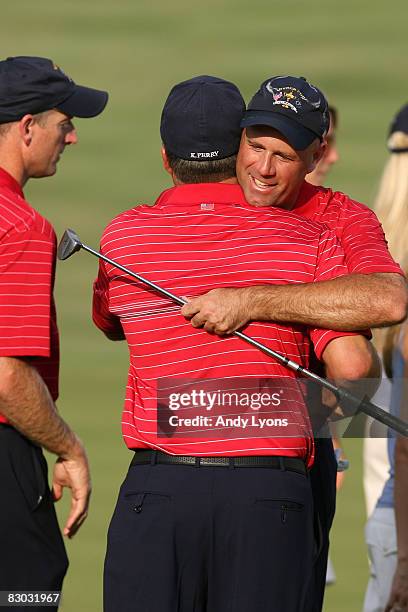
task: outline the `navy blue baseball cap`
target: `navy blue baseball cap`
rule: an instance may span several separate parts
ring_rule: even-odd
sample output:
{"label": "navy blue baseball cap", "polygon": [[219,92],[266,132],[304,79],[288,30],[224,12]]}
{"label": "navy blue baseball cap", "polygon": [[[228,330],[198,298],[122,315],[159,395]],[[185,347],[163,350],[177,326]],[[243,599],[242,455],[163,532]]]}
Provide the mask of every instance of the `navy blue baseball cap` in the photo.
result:
{"label": "navy blue baseball cap", "polygon": [[394,118],[391,124],[390,128],[389,135],[393,134],[395,132],[402,132],[408,135],[408,103],[402,107]]}
{"label": "navy blue baseball cap", "polygon": [[[408,103],[402,107],[394,118],[391,124],[389,132],[389,137],[391,137],[394,133],[398,132],[402,132],[403,134],[408,135]],[[404,146],[395,146],[395,142],[392,138],[388,143],[388,150],[393,153],[408,153],[408,148]]]}
{"label": "navy blue baseball cap", "polygon": [[241,123],[241,127],[264,125],[272,127],[281,132],[295,150],[304,150],[318,137],[321,141],[329,128],[330,120],[327,100],[320,90],[312,85],[303,77],[281,76],[275,76],[264,81],[250,102]]}
{"label": "navy blue baseball cap", "polygon": [[173,87],[166,101],[162,112],[160,130],[162,141],[165,147],[166,151],[180,158],[191,161],[205,161],[221,159],[234,155],[238,152],[241,134],[240,124],[245,108],[245,103],[238,88],[232,83],[217,77],[203,75],[181,82]]}
{"label": "navy blue baseball cap", "polygon": [[17,57],[10,57],[0,62],[0,123],[17,121],[27,114],[37,114],[55,108],[70,116],[86,118],[94,117],[102,112],[108,102],[108,93],[103,91],[78,85],[68,76],[51,60],[46,58],[29,56],[21,56]]}

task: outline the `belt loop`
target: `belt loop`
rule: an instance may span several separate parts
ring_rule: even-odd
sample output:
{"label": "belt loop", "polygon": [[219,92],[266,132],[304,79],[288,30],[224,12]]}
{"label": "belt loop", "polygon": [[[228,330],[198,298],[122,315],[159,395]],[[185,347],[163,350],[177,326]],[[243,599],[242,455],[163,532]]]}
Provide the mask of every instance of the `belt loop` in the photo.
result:
{"label": "belt loop", "polygon": [[280,456],[279,459],[280,470],[282,471],[286,471],[285,470],[284,458]]}
{"label": "belt loop", "polygon": [[198,457],[195,457],[195,466],[196,468],[200,468],[201,466],[201,462],[200,457],[196,456]]}
{"label": "belt loop", "polygon": [[150,463],[151,465],[155,465],[157,462],[157,450],[156,452],[155,450],[151,452],[151,459]]}
{"label": "belt loop", "polygon": [[229,469],[234,469],[235,467],[235,457],[230,457],[229,460]]}

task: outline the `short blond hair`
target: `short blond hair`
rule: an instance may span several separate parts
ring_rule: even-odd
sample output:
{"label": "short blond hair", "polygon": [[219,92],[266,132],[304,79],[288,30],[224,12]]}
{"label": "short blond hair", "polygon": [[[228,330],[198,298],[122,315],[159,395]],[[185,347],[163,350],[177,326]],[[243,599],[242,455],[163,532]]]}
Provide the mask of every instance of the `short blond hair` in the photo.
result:
{"label": "short blond hair", "polygon": [[6,123],[0,124],[0,138],[4,137],[10,130],[11,126],[12,126],[12,122],[8,122],[10,123]]}

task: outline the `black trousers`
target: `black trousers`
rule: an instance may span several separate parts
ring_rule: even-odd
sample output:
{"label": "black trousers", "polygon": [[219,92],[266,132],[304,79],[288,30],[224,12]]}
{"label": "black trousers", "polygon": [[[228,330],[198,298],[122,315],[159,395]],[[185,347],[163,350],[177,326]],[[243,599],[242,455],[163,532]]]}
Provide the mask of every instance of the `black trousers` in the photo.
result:
{"label": "black trousers", "polygon": [[329,547],[329,534],[335,514],[336,498],[336,488],[337,466],[331,438],[320,438],[315,440],[315,460],[310,473],[315,515],[314,516],[317,552],[313,568],[313,573],[311,585],[307,599],[306,612],[322,612],[324,596]]}
{"label": "black trousers", "polygon": [[[0,591],[23,590],[61,590],[63,579],[68,567],[68,562],[47,480],[47,464],[40,448],[34,445],[12,427],[0,424]],[[36,607],[35,610],[57,610],[51,607]],[[21,609],[13,606],[12,610]]]}
{"label": "black trousers", "polygon": [[104,611],[110,612],[300,612],[304,608],[306,592],[310,583],[314,552],[313,509],[310,482],[308,476],[284,470],[254,467],[202,467],[154,464],[132,466],[121,488],[116,508],[109,528],[104,577]]}

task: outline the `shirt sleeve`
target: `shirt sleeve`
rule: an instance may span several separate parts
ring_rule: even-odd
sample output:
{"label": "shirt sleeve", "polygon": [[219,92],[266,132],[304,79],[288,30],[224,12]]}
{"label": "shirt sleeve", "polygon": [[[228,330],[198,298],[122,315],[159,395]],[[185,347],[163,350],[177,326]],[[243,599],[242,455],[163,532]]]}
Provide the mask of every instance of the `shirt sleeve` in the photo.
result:
{"label": "shirt sleeve", "polygon": [[[342,247],[335,234],[331,230],[323,229],[320,236],[315,272],[314,282],[329,280],[349,273],[345,263],[345,254]],[[371,334],[370,330],[355,332],[337,331],[320,328],[309,329],[309,334],[314,346],[314,350],[317,357],[320,360],[325,349],[329,342],[336,338],[348,336],[364,335],[371,339]]]}
{"label": "shirt sleeve", "polygon": [[122,326],[119,317],[113,314],[109,310],[109,278],[106,270],[105,263],[101,260],[99,264],[99,272],[93,288],[93,320],[96,326],[108,337],[113,340],[121,340],[125,338]]}
{"label": "shirt sleeve", "polygon": [[353,273],[371,274],[372,273],[397,273],[403,275],[403,272],[400,267],[393,259],[389,252],[386,239],[381,225],[374,212],[365,206],[352,202],[355,207],[347,209],[342,209],[344,215],[348,216],[342,220],[343,229],[341,236],[341,243],[345,253],[345,260],[348,270]]}
{"label": "shirt sleeve", "polygon": [[23,232],[13,231],[3,236],[0,242],[0,356],[50,357],[51,352],[51,321],[52,297],[55,267],[55,240],[38,232],[28,230]]}

